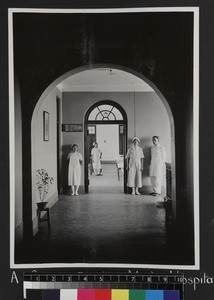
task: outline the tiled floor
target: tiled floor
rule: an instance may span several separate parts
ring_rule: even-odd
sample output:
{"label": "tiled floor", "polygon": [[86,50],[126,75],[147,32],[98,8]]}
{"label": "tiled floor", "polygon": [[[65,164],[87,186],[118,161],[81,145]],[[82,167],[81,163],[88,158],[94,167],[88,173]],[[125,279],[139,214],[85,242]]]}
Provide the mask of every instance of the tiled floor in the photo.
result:
{"label": "tiled floor", "polygon": [[[58,202],[51,209],[51,231],[48,230],[46,222],[40,224],[40,229],[37,235],[30,241],[24,241],[17,247],[16,258],[16,263],[46,263],[50,262],[59,263],[110,263],[163,264],[174,263],[175,258],[174,253],[169,246],[165,228],[165,209],[157,206],[157,202],[161,200],[161,197],[153,197],[148,195],[134,196],[123,193],[123,188],[122,181],[118,183],[115,171],[115,178],[110,171],[104,170],[104,177],[97,176],[94,180],[89,194],[76,196],[61,195]],[[111,186],[109,182],[113,182],[116,184]],[[93,184],[99,180],[99,184]],[[106,183],[101,185],[101,181]]]}

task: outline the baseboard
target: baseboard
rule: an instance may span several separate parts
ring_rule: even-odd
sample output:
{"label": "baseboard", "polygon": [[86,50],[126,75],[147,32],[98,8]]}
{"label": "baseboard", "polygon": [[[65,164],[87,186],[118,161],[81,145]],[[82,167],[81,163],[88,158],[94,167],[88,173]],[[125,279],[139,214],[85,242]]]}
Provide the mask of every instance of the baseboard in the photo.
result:
{"label": "baseboard", "polygon": [[58,191],[56,191],[51,197],[47,199],[48,202],[47,207],[51,208],[58,200]]}
{"label": "baseboard", "polygon": [[16,225],[15,232],[15,242],[18,243],[23,239],[23,222],[21,223],[17,226]]}

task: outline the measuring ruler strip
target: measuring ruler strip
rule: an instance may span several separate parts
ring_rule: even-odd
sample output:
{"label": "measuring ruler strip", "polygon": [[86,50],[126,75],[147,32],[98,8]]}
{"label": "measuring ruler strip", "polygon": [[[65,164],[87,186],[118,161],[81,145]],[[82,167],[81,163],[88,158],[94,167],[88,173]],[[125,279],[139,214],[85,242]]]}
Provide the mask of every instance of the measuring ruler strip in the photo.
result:
{"label": "measuring ruler strip", "polygon": [[48,282],[62,282],[60,281],[67,282],[130,282],[157,283],[179,283],[182,281],[183,275],[114,275],[116,274],[108,275],[91,275],[83,274],[85,275],[80,274],[60,273],[62,274],[49,273],[45,274],[41,273],[24,273],[24,281],[33,282],[39,281]]}
{"label": "measuring ruler strip", "polygon": [[49,273],[45,274],[41,273],[36,274],[34,273],[24,273],[24,280],[23,284],[24,294],[24,299],[27,299],[27,290],[46,290],[44,289],[53,290],[62,290],[70,289],[68,290],[91,289],[105,289],[128,290],[156,290],[171,291],[175,290],[179,291],[180,297],[179,299],[183,299],[183,286],[182,281],[183,275],[153,275],[149,274],[139,275],[129,275],[124,274],[120,275],[112,274],[105,275],[101,274],[75,274],[59,273],[61,274]]}

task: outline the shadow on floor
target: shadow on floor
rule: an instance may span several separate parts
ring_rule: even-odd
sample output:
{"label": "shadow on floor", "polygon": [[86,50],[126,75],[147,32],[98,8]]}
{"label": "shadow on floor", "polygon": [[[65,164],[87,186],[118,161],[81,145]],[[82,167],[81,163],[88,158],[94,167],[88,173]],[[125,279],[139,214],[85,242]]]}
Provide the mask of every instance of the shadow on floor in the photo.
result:
{"label": "shadow on floor", "polygon": [[48,230],[46,222],[40,224],[39,230],[35,237],[23,241],[16,247],[15,258],[15,263],[115,263],[138,264],[158,264],[169,265],[190,264],[191,259],[185,247],[178,247],[180,243],[175,232],[167,231],[165,227],[165,209],[156,205],[162,198],[149,196],[136,196],[114,193],[110,194],[104,193],[98,193],[94,194],[82,195],[73,197],[61,195],[58,202],[51,209],[51,230]]}

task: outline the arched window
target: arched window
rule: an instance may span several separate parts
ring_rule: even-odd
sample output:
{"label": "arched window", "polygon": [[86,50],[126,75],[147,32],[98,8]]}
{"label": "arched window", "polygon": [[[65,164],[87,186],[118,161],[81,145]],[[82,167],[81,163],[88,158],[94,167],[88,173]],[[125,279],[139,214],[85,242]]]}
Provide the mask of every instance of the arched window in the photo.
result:
{"label": "arched window", "polygon": [[123,120],[123,117],[120,111],[115,107],[112,105],[106,104],[104,105],[99,105],[92,110],[88,118],[89,121],[112,121]]}

